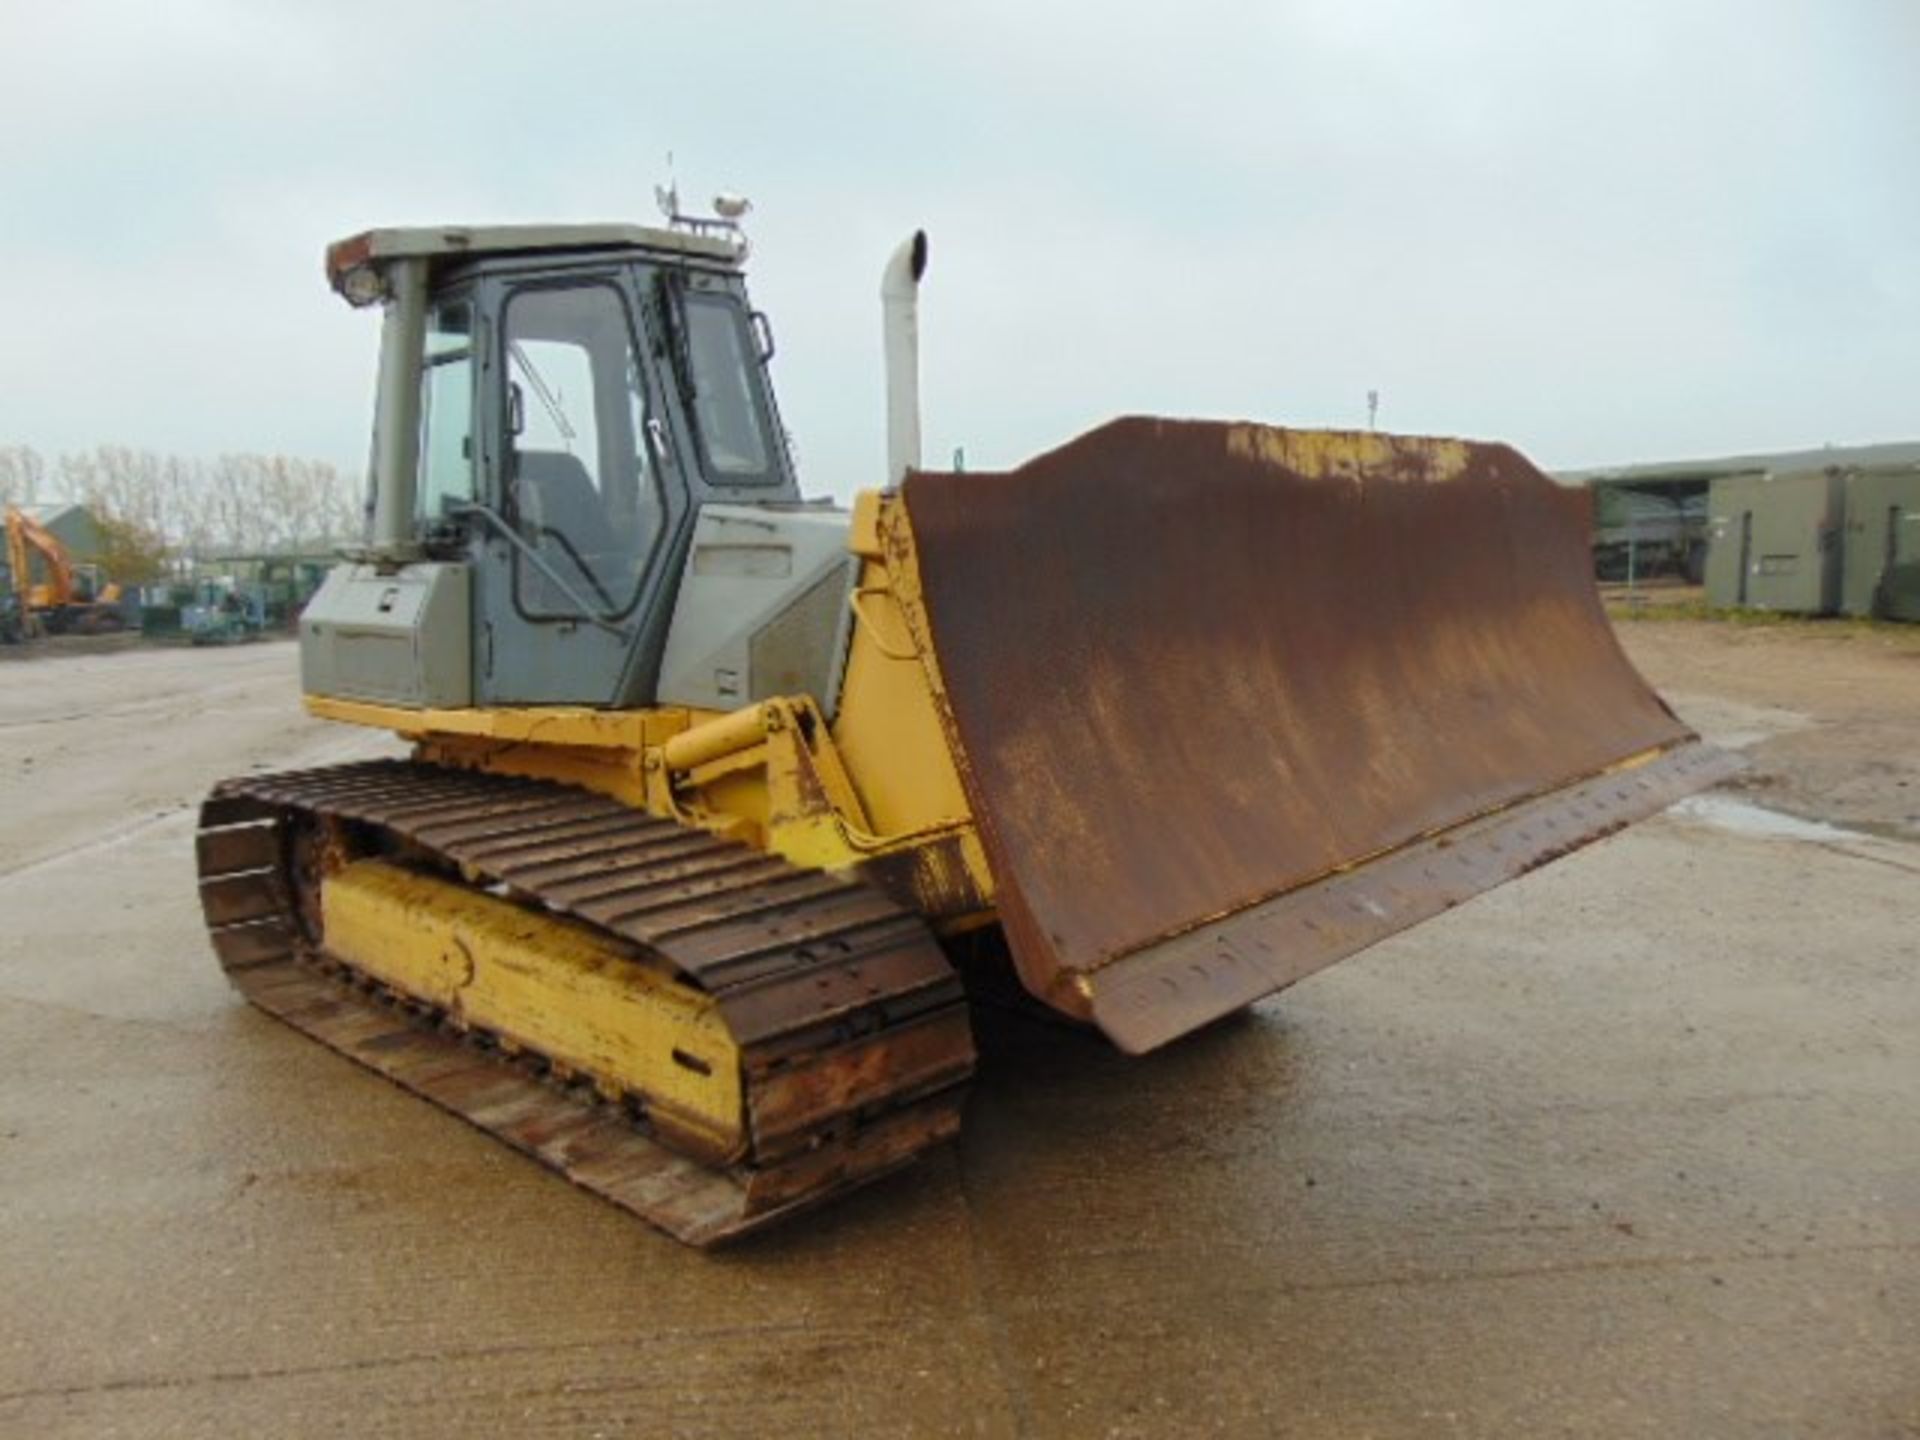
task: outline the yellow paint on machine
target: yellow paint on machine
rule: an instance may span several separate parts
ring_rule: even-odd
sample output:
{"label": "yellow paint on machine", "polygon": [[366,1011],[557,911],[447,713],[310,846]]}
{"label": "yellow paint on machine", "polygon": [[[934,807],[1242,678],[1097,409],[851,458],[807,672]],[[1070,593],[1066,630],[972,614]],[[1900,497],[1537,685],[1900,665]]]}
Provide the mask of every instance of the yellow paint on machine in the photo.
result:
{"label": "yellow paint on machine", "polygon": [[636,755],[712,713],[673,707],[610,711],[571,706],[434,709],[417,709],[379,702],[308,693],[304,698],[308,712],[320,718],[387,729],[406,737],[463,736],[500,743],[523,743],[545,748],[611,749]]}
{"label": "yellow paint on machine", "polygon": [[652,1123],[699,1153],[718,1159],[734,1158],[745,1149],[740,1055],[711,997],[592,928],[379,860],[361,860],[326,879],[322,895],[326,951],[370,976],[441,1009],[457,1023],[490,1033],[592,1080],[604,1095],[640,1097]]}
{"label": "yellow paint on machine", "polygon": [[768,851],[804,868],[859,875],[909,904],[944,932],[977,927],[992,920],[993,881],[936,705],[937,673],[916,607],[910,531],[896,503],[869,494],[856,506],[854,552],[861,559],[863,595],[836,716],[830,722],[810,696],[772,697],[727,713],[674,706],[603,712],[568,706],[425,710],[317,695],[306,696],[309,711],[322,718],[391,730],[414,741],[419,762],[580,786],[657,816]]}
{"label": "yellow paint on machine", "polygon": [[1464,473],[1473,450],[1468,443],[1457,439],[1332,430],[1292,430],[1245,422],[1228,428],[1226,439],[1228,453],[1303,476],[1323,478],[1356,477],[1364,473],[1374,477],[1447,481]]}

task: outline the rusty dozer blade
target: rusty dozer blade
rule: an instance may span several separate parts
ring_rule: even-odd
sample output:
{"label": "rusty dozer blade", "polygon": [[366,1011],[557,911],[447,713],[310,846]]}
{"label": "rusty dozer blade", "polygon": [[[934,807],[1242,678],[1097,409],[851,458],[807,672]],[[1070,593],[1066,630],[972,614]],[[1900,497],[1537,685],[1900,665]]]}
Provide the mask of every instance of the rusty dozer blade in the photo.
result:
{"label": "rusty dozer blade", "polygon": [[1116,421],[1006,474],[913,472],[902,487],[946,722],[995,877],[999,910],[1023,982],[1043,999],[1094,1022],[1127,1051],[1148,1050],[1426,917],[1615,830],[1732,771],[1736,763],[1700,742],[1630,667],[1591,582],[1586,494],[1558,487],[1508,446],[1447,440],[1134,418]]}

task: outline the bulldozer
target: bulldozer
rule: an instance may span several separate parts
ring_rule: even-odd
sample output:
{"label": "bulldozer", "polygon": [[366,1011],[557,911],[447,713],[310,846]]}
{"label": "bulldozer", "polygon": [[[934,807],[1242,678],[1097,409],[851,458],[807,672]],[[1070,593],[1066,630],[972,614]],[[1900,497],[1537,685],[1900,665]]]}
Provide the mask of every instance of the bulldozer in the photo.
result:
{"label": "bulldozer", "polygon": [[371,229],[328,247],[324,270],[340,297],[381,313],[367,541],[332,570],[299,625],[304,704],[313,715],[402,736],[409,757],[231,779],[214,788],[199,817],[199,891],[214,951],[253,1004],[690,1244],[708,1246],[758,1230],[899,1168],[956,1135],[974,1062],[969,987],[1014,981],[1030,1003],[1138,1055],[1232,1014],[1383,938],[1642,818],[1730,770],[1637,676],[1615,641],[1590,577],[1586,504],[1503,444],[1199,420],[1123,417],[1005,472],[942,473],[919,462],[918,299],[929,248],[916,232],[883,270],[888,475],[845,506],[803,498],[770,383],[773,331],[744,289],[745,238],[731,221]]}

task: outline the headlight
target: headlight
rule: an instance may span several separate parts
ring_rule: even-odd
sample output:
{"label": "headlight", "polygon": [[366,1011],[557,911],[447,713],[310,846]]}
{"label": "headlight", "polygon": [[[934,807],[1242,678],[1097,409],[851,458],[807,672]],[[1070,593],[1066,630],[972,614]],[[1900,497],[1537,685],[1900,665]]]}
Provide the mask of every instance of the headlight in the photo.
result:
{"label": "headlight", "polygon": [[387,288],[381,272],[370,264],[362,264],[349,269],[339,282],[339,290],[348,303],[356,307],[365,307],[383,300],[387,294]]}

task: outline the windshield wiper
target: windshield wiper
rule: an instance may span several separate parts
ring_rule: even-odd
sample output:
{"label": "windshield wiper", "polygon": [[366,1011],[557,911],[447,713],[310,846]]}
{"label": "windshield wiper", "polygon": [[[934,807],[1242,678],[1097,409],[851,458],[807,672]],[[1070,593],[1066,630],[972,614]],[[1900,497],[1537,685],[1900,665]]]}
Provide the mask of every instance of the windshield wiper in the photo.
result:
{"label": "windshield wiper", "polygon": [[517,363],[549,417],[570,449],[573,441],[577,438],[577,432],[566,416],[561,400],[532,361],[518,341],[510,341],[509,346],[511,358]]}

